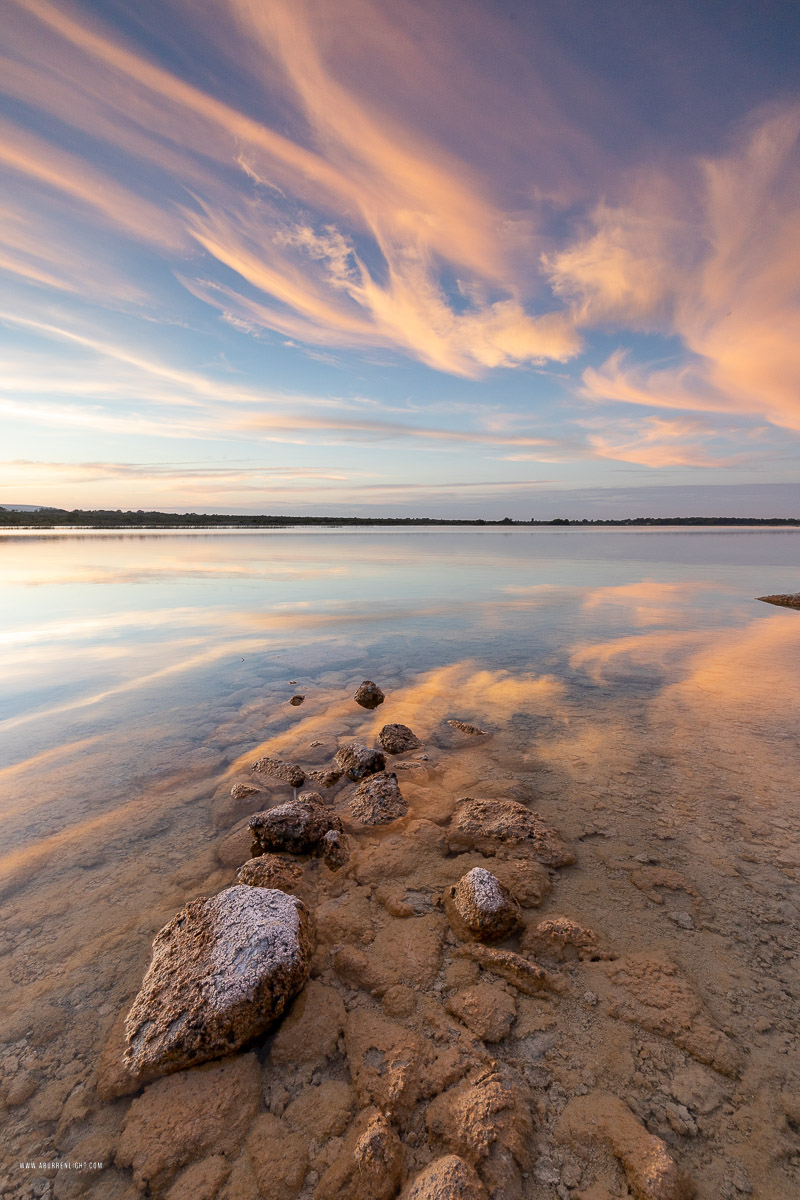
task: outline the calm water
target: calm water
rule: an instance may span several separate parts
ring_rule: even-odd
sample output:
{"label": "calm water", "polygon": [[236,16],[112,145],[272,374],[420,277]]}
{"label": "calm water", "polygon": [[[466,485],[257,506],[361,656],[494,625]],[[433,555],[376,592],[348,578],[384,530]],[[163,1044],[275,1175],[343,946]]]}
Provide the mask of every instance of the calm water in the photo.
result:
{"label": "calm water", "polygon": [[[36,1088],[10,1109],[10,1144],[21,1157],[65,1152],[78,1138],[71,1130],[109,1027],[137,987],[152,934],[192,895],[226,886],[232,871],[220,869],[218,838],[243,814],[219,808],[232,783],[265,748],[293,755],[317,740],[370,731],[385,720],[404,720],[424,733],[451,716],[484,726],[554,772],[553,798],[581,788],[598,813],[614,808],[609,796],[646,794],[664,837],[693,823],[698,840],[712,843],[720,795],[737,801],[737,816],[790,878],[798,872],[779,831],[792,830],[798,766],[796,716],[800,692],[800,614],[755,602],[756,595],[800,590],[800,534],[792,530],[399,530],[16,535],[1,537],[0,799],[3,827],[0,885],[4,914],[0,980],[5,1006],[2,1040],[14,1070],[24,1065]],[[362,678],[375,679],[389,695],[378,722],[348,699]],[[98,1155],[122,1119],[91,1109]],[[286,703],[296,690],[308,697],[300,709]]]}

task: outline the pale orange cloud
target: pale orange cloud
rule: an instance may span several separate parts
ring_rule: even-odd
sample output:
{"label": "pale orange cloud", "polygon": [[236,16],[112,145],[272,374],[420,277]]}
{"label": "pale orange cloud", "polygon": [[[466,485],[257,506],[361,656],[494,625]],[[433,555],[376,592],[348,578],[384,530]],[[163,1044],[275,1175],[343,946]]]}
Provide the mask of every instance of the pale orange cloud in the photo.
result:
{"label": "pale orange cloud", "polygon": [[596,210],[588,236],[545,260],[556,291],[573,302],[576,320],[588,323],[613,323],[639,330],[658,330],[678,336],[693,357],[673,369],[635,369],[618,352],[601,368],[584,371],[584,396],[659,407],[756,415],[792,430],[800,430],[797,380],[800,375],[800,301],[797,288],[800,266],[800,106],[782,107],[756,122],[731,153],[685,165],[681,188],[658,177],[642,177],[630,202],[614,209],[605,204]]}
{"label": "pale orange cloud", "polygon": [[654,416],[635,421],[615,421],[608,432],[609,423],[604,421],[604,432],[588,433],[589,445],[596,456],[615,460],[641,464],[653,468],[673,466],[688,466],[701,468],[733,466],[743,461],[746,455],[722,455],[705,449],[703,443],[718,432],[708,425],[691,417],[673,418]]}

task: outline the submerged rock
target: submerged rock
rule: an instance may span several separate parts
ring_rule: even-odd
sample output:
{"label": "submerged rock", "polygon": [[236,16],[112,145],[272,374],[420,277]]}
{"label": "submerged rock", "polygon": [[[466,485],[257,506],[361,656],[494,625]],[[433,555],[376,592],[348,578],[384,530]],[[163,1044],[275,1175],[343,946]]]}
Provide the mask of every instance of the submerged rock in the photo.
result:
{"label": "submerged rock", "polygon": [[385,769],[385,757],[382,752],[361,743],[353,742],[345,745],[339,749],[334,757],[334,767],[353,782],[357,782],[369,776]]}
{"label": "submerged rock", "polygon": [[557,830],[547,825],[541,816],[518,801],[464,798],[460,802],[448,829],[448,844],[451,850],[477,850],[484,854],[493,855],[504,848],[528,850],[536,860],[549,867],[561,867],[575,862],[575,855],[563,840]]}
{"label": "submerged rock", "polygon": [[365,825],[379,825],[389,823],[407,814],[408,806],[400,791],[395,773],[379,772],[365,779],[355,790],[349,800],[349,808],[353,818]]}
{"label": "submerged rock", "polygon": [[353,698],[361,707],[371,710],[377,707],[385,701],[385,694],[373,681],[365,680],[359,686],[354,693]]}
{"label": "submerged rock", "polygon": [[394,723],[384,725],[378,735],[378,739],[384,751],[390,754],[395,755],[408,751],[421,748],[423,743],[407,725]]}
{"label": "submerged rock", "polygon": [[295,788],[302,786],[305,779],[305,773],[303,769],[295,764],[270,757],[264,757],[254,762],[252,770],[270,775]]}
{"label": "submerged rock", "polygon": [[314,770],[307,773],[306,779],[317,786],[327,789],[336,785],[342,779],[342,772],[335,770]]}
{"label": "submerged rock", "polygon": [[279,890],[236,885],[209,899],[201,897],[189,903],[154,937],[152,961],[126,1020],[126,1065],[138,1075],[156,1071],[167,1074],[229,1053],[265,1031],[284,1011],[292,997],[301,989],[308,975],[312,950],[309,913],[302,901]]}
{"label": "submerged rock", "polygon": [[511,892],[489,871],[480,867],[474,867],[453,886],[446,890],[444,897],[445,911],[453,931],[463,940],[471,939],[486,942],[501,941],[522,925],[522,910]]}
{"label": "submerged rock", "polygon": [[331,829],[341,831],[342,827],[340,819],[322,803],[321,798],[314,793],[306,793],[298,799],[254,815],[249,822],[253,843],[253,858],[267,852],[282,851],[294,854],[303,854],[319,852],[326,833]]}
{"label": "submerged rock", "polygon": [[475,737],[482,736],[488,736],[486,732],[478,727],[457,719],[448,719],[447,724],[454,729],[469,736]]}
{"label": "submerged rock", "polygon": [[324,836],[321,844],[323,859],[330,870],[337,871],[348,863],[350,856],[350,845],[346,834],[339,830],[331,829]]}
{"label": "submerged rock", "polygon": [[289,859],[275,854],[265,854],[246,861],[237,871],[237,879],[239,883],[254,887],[278,889],[285,892],[294,892],[303,879],[302,867]]}
{"label": "submerged rock", "polygon": [[296,707],[301,705],[304,701],[306,695],[297,694],[292,696],[289,700],[289,704]]}
{"label": "submerged rock", "polygon": [[259,794],[260,789],[249,784],[243,783],[236,783],[231,787],[230,796],[235,800],[240,800],[248,798],[253,795]]}

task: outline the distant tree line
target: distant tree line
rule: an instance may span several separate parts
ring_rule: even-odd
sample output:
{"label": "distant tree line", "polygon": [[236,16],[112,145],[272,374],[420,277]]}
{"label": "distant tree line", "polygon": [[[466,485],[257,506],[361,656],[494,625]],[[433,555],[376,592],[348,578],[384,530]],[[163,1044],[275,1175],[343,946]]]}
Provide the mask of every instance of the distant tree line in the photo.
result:
{"label": "distant tree line", "polygon": [[702,517],[641,517],[618,519],[590,519],[515,520],[508,517],[497,520],[473,519],[446,519],[423,517],[384,517],[203,514],[191,513],[178,514],[139,510],[67,510],[56,508],[43,508],[36,511],[15,511],[0,507],[0,527],[48,528],[52,527],[111,528],[210,528],[218,527],[267,528],[294,526],[338,527],[343,526],[438,526],[503,527],[574,526],[584,527],[655,526],[800,526],[800,518]]}

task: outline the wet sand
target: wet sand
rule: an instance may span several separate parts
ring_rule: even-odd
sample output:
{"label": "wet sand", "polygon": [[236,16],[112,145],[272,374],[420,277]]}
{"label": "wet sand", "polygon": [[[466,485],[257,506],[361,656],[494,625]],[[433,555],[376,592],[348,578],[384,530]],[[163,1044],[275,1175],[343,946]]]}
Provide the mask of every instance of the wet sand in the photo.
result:
{"label": "wet sand", "polygon": [[[146,714],[94,744],[90,735],[3,776],[15,797],[6,824],[12,850],[1,862],[6,935],[0,960],[5,1189],[7,1196],[186,1197],[231,1200],[361,1194],[341,1172],[363,1111],[377,1105],[401,1139],[401,1150],[385,1173],[390,1196],[434,1158],[455,1151],[472,1159],[492,1196],[609,1200],[640,1186],[606,1126],[612,1095],[624,1102],[636,1126],[657,1137],[701,1198],[788,1200],[800,1190],[800,1064],[796,1042],[798,987],[797,675],[787,669],[800,637],[795,613],[780,612],[742,628],[713,634],[646,630],[624,639],[575,647],[570,683],[546,672],[488,670],[468,661],[425,673],[401,672],[394,657],[371,657],[368,669],[311,670],[298,686],[247,687],[204,709],[191,746],[149,730]],[[119,1050],[119,1027],[147,968],[151,936],[190,899],[228,887],[250,850],[243,823],[253,805],[229,797],[257,757],[271,753],[312,768],[329,763],[338,744],[353,737],[370,742],[388,720],[409,724],[425,745],[397,759],[399,780],[409,815],[381,829],[350,830],[355,853],[341,873],[308,859],[300,889],[316,915],[317,945],[310,982],[280,1026],[220,1068],[184,1072],[192,1086],[151,1084],[137,1096],[101,1101],[97,1089]],[[541,963],[560,983],[534,995],[464,954],[442,911],[441,894],[476,858],[449,850],[446,833],[457,802],[462,796],[520,799],[563,834],[577,862],[550,874],[539,905],[526,906],[523,942],[548,918],[565,916],[594,933],[602,954],[582,957],[574,944]],[[459,1087],[496,1075],[508,1103],[493,1110],[490,1153],[462,1146],[455,1116]],[[366,714],[349,697],[365,672],[388,693],[382,708]],[[19,1163],[57,1160],[103,1165],[101,1169],[21,1169]],[[456,717],[490,732],[474,739],[446,725]],[[115,772],[115,755],[142,763],[134,787],[129,769]],[[271,804],[288,798],[292,790],[264,780]],[[337,788],[333,802],[347,824],[347,785]],[[663,666],[679,662],[673,682],[663,686]],[[286,703],[296,689],[308,697],[300,709]],[[499,948],[520,951],[519,933]]]}

